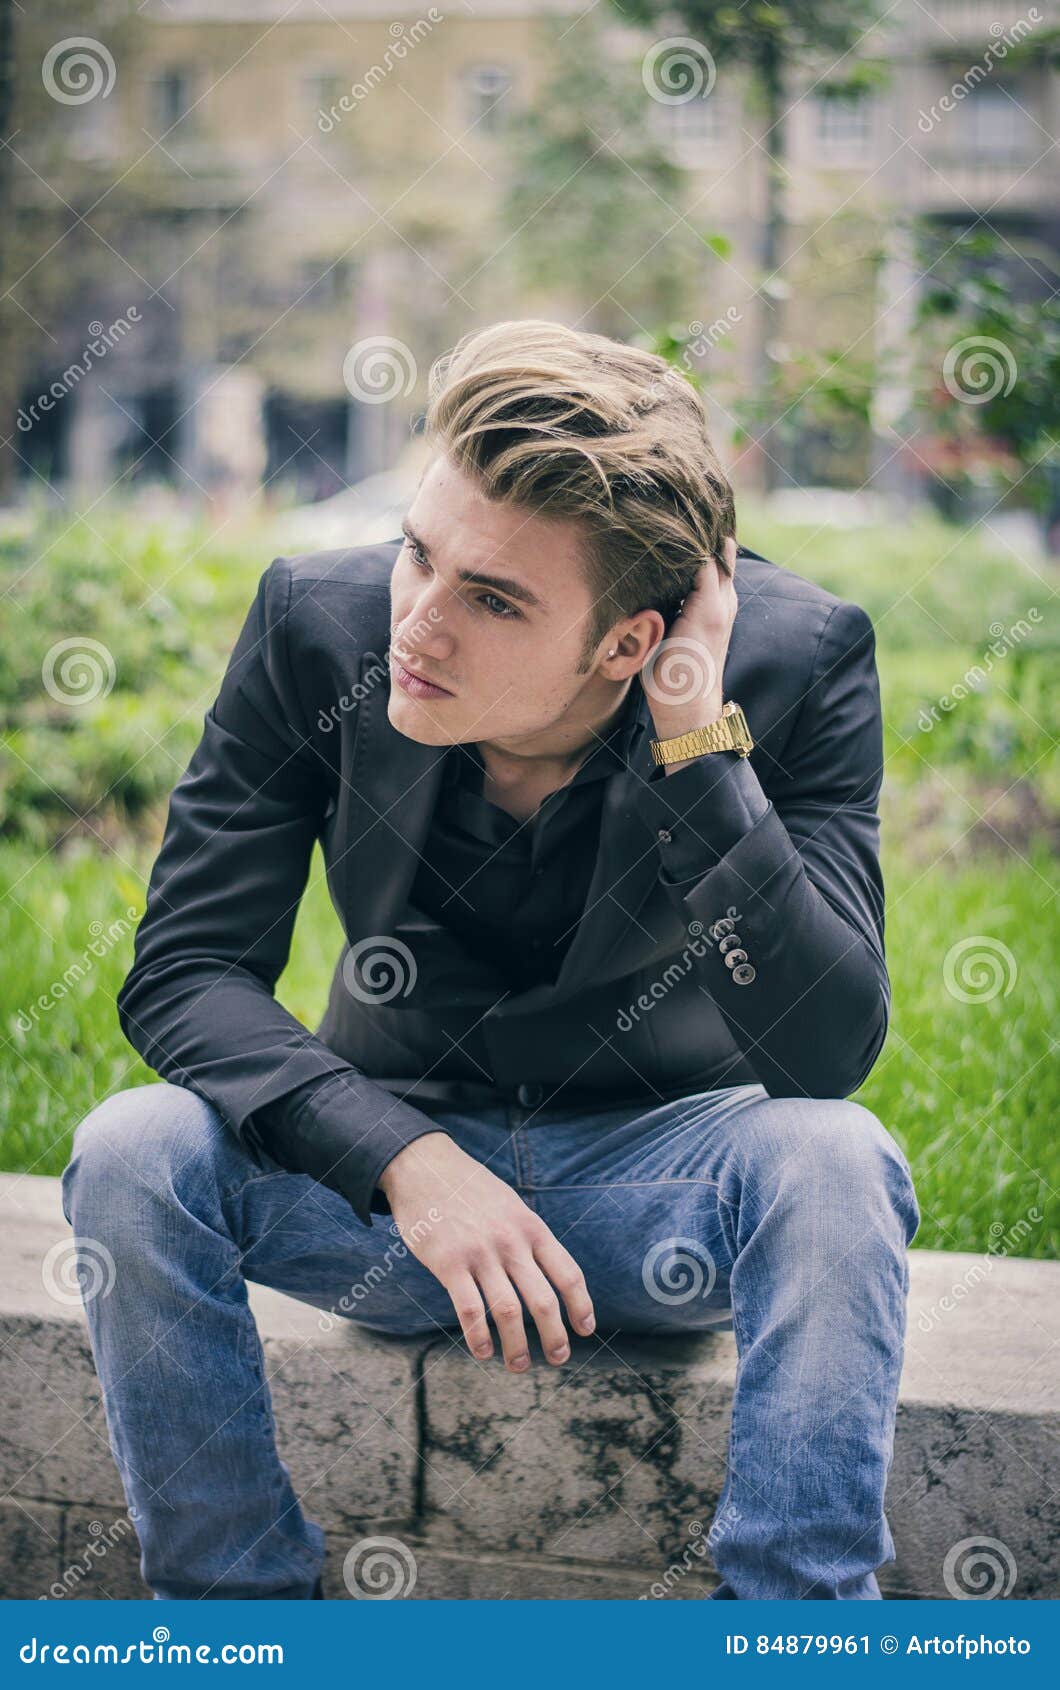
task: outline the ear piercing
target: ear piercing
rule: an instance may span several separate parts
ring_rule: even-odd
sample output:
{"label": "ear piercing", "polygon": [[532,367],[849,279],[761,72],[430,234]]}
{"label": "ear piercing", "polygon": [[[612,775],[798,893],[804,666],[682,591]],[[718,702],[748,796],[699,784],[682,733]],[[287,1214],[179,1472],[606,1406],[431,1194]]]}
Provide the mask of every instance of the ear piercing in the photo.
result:
{"label": "ear piercing", "polygon": [[608,657],[613,657],[617,651],[617,647],[612,649],[607,653]]}

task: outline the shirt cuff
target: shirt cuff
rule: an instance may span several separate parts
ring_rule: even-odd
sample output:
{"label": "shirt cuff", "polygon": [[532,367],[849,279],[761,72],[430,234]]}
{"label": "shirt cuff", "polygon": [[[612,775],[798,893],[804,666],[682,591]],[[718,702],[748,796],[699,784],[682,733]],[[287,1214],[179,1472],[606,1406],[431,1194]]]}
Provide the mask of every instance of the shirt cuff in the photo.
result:
{"label": "shirt cuff", "polygon": [[350,1070],[310,1081],[253,1114],[251,1137],[282,1167],[293,1173],[306,1173],[345,1197],[363,1224],[370,1225],[372,1213],[391,1213],[385,1194],[377,1189],[380,1175],[396,1154],[421,1135],[442,1130],[431,1118],[360,1074]]}
{"label": "shirt cuff", "polygon": [[749,760],[732,751],[706,753],[670,775],[658,767],[639,790],[637,802],[642,817],[656,836],[664,880],[675,885],[694,883],[712,869],[754,827],[771,805]]}

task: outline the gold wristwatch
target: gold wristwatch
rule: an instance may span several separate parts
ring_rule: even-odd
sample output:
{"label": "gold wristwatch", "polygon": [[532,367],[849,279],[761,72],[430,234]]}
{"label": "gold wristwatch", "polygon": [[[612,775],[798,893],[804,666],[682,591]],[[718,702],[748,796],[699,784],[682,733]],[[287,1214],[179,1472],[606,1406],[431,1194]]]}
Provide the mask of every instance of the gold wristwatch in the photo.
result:
{"label": "gold wristwatch", "polygon": [[664,766],[718,751],[735,751],[742,757],[748,756],[754,744],[742,707],[733,700],[724,705],[721,717],[708,725],[669,739],[651,741],[652,756],[656,765]]}

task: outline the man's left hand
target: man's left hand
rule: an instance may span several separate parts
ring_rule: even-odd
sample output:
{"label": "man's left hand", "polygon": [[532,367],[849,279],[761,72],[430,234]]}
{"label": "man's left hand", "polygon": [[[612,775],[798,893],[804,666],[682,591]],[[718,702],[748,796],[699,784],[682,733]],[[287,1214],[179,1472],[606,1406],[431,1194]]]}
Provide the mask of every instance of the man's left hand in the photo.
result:
{"label": "man's left hand", "polygon": [[731,536],[723,541],[727,574],[714,558],[701,568],[675,622],[641,672],[641,681],[647,694],[657,738],[668,739],[712,723],[721,716],[724,701],[723,672],[737,610],[737,597],[732,579],[738,544]]}

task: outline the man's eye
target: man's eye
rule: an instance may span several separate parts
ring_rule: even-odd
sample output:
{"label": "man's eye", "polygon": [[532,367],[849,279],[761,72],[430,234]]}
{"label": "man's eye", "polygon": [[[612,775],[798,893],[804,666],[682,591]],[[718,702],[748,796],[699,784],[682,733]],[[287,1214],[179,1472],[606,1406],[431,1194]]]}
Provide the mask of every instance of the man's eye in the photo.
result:
{"label": "man's eye", "polygon": [[405,543],[405,547],[416,566],[422,569],[429,569],[430,565],[427,559],[413,542],[406,538]]}
{"label": "man's eye", "polygon": [[518,617],[519,612],[506,601],[500,598],[495,594],[487,592],[480,595],[480,600],[486,607],[490,614],[502,618]]}

